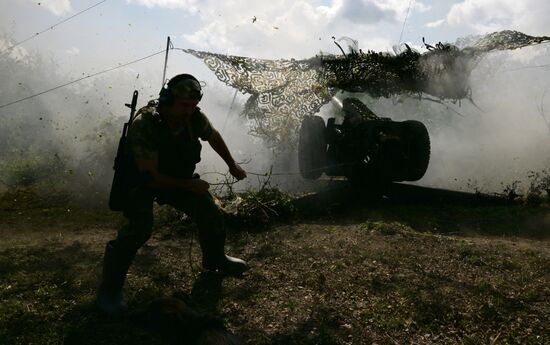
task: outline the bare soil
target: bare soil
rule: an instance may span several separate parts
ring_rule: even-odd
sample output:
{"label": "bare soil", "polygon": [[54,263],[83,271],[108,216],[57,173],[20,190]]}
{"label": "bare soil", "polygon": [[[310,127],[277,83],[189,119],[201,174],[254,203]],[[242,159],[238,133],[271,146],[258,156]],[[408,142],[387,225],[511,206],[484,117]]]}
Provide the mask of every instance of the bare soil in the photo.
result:
{"label": "bare soil", "polygon": [[[445,205],[439,203],[383,202],[379,204],[329,207],[317,215],[276,222],[265,228],[229,229],[227,251],[248,261],[251,268],[243,279],[222,278],[215,274],[200,271],[200,254],[194,226],[187,221],[175,221],[159,211],[154,236],[140,251],[128,275],[125,295],[132,311],[161,296],[175,296],[183,299],[198,310],[221,317],[229,329],[251,344],[550,344],[550,212],[546,207]],[[0,344],[163,344],[159,335],[138,327],[125,319],[112,319],[98,313],[93,302],[100,274],[104,245],[125,221],[120,215],[103,210],[70,208],[27,208],[4,207],[0,213]]]}

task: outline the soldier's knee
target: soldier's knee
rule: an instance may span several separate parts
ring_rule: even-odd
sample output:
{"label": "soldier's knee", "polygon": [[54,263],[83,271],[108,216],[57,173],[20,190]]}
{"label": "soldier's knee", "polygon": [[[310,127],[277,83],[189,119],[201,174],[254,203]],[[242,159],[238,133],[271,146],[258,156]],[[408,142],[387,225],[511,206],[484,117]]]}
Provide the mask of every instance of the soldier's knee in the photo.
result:
{"label": "soldier's knee", "polygon": [[149,240],[152,234],[153,222],[152,224],[152,220],[150,223],[140,224],[139,227],[136,232],[135,239],[136,244],[139,248]]}
{"label": "soldier's knee", "polygon": [[222,211],[218,208],[215,208],[217,209],[211,211],[211,215],[208,217],[211,219],[210,222],[212,225],[212,226],[219,227],[219,228],[224,227],[224,216]]}
{"label": "soldier's knee", "polygon": [[197,212],[197,220],[198,222],[207,224],[208,226],[223,227],[224,223],[224,216],[223,212],[214,201],[211,196],[209,196],[202,199]]}
{"label": "soldier's knee", "polygon": [[119,232],[116,241],[119,246],[133,250],[137,250],[147,242],[152,235],[153,221],[146,218],[139,221],[135,220],[131,220],[127,226],[123,227]]}
{"label": "soldier's knee", "polygon": [[141,235],[136,237],[134,242],[137,250],[138,249],[140,248],[150,239],[151,235],[149,234],[143,234]]}

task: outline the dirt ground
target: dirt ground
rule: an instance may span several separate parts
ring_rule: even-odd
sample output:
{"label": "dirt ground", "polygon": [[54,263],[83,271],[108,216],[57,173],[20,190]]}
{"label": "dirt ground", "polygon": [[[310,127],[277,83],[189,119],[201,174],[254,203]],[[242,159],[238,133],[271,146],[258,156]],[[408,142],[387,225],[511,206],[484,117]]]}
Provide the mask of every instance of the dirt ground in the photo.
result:
{"label": "dirt ground", "polygon": [[[200,311],[220,317],[231,331],[250,344],[550,344],[550,211],[546,207],[421,204],[413,202],[394,203],[383,201],[375,205],[360,205],[328,208],[317,215],[276,222],[265,228],[229,229],[227,248],[229,254],[245,258],[252,267],[243,279],[220,277],[212,273],[200,272],[200,254],[194,226],[187,221],[176,222],[158,217],[153,237],[140,251],[129,273],[124,293],[132,311],[161,296],[177,296]],[[0,344],[163,344],[159,336],[124,319],[111,319],[99,314],[94,305],[94,296],[100,275],[104,245],[125,221],[120,215],[97,209],[47,208],[18,209],[9,207],[0,210]]]}

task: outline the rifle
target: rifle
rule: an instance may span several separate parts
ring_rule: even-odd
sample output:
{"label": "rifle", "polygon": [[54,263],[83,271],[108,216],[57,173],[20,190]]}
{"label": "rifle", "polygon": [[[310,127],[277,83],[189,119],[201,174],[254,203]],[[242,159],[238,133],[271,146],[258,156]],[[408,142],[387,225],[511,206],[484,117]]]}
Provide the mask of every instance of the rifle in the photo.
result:
{"label": "rifle", "polygon": [[113,211],[123,211],[128,193],[131,186],[130,175],[132,167],[131,156],[130,158],[126,148],[127,132],[133,121],[137,103],[138,96],[138,92],[136,89],[133,93],[131,104],[126,104],[124,105],[130,108],[130,119],[124,124],[121,136],[119,142],[113,168],[114,169],[114,173],[109,200],[109,208]]}

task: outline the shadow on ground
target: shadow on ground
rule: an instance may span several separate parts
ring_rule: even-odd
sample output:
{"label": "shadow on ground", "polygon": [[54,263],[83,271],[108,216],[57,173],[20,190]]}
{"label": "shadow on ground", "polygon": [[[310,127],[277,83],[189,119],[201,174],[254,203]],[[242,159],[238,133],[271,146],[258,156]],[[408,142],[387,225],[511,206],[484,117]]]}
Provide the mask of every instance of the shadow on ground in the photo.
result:
{"label": "shadow on ground", "polygon": [[319,191],[297,199],[295,204],[304,220],[322,224],[337,221],[343,224],[355,224],[367,221],[395,221],[403,223],[421,232],[462,235],[514,236],[541,239],[550,238],[550,206],[531,206],[509,200],[501,196],[453,191],[395,183],[388,185],[384,194],[372,196],[368,189],[358,190],[345,181],[334,181]]}

